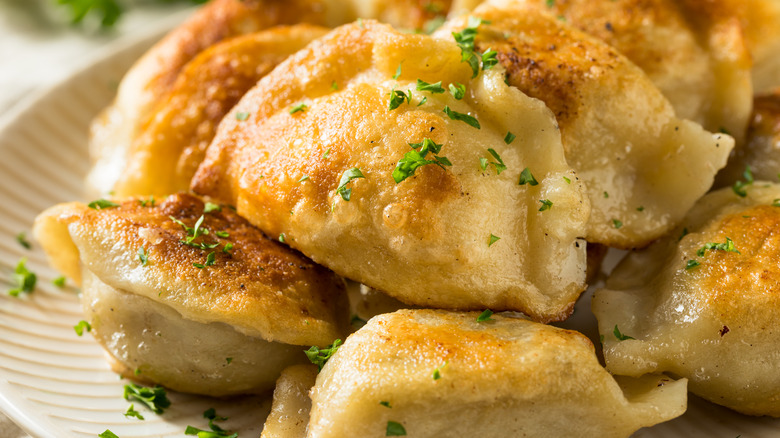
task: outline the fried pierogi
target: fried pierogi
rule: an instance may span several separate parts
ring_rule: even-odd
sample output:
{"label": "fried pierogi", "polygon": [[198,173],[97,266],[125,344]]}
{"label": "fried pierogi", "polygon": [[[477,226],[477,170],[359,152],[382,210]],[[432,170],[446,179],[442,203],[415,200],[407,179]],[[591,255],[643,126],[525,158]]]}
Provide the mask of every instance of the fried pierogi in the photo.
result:
{"label": "fried pierogi", "polygon": [[319,369],[313,365],[308,365],[294,365],[284,370],[277,381],[273,396],[273,402],[271,411],[263,427],[261,438],[305,438],[311,407],[311,400],[308,393],[314,385]]}
{"label": "fried pierogi", "polygon": [[[193,175],[205,155],[205,150],[215,134],[218,123],[247,90],[285,58],[326,33],[326,29],[309,25],[297,25],[289,27],[279,27],[246,36],[238,37],[216,44],[205,50],[183,68],[173,86],[154,108],[154,115],[137,133],[137,138],[124,140],[113,138],[114,141],[128,141],[129,148],[124,155],[121,148],[113,148],[105,159],[121,164],[118,174],[116,167],[100,161],[92,171],[93,176],[101,180],[115,179],[115,183],[108,187],[117,196],[147,195],[162,196],[187,190]],[[112,173],[106,176],[97,174]]]}
{"label": "fried pierogi", "polygon": [[89,207],[75,203],[58,205],[42,213],[36,221],[34,232],[55,267],[82,285],[82,304],[93,334],[111,357],[116,370],[131,378],[136,377],[182,391],[219,396],[270,390],[283,367],[306,360],[300,346],[329,344],[346,333],[347,303],[343,280],[306,258],[269,239],[226,206],[206,203],[191,195],[173,195],[156,205],[151,199],[130,199],[120,203],[100,202]]}
{"label": "fried pierogi", "polygon": [[[533,97],[541,99],[552,109],[560,126],[567,160],[586,185],[592,209],[587,234],[588,241],[624,248],[646,245],[674,227],[698,198],[711,187],[716,171],[724,166],[734,143],[730,135],[711,134],[695,123],[678,118],[669,102],[641,70],[613,48],[533,6],[513,2],[499,6],[485,4],[474,10],[472,15],[488,21],[479,27],[474,46],[479,52],[496,51],[498,62],[506,68],[508,83]],[[466,17],[448,23],[434,34],[440,38],[450,38],[451,31],[460,31],[469,25]]]}
{"label": "fried pierogi", "polygon": [[676,232],[660,240],[645,250],[628,255],[614,271],[603,289],[595,293],[592,303],[604,340],[604,353],[607,367],[613,374],[638,376],[648,373],[669,372],[689,379],[689,387],[692,392],[713,402],[747,414],[780,416],[780,377],[776,371],[780,362],[780,325],[776,316],[780,309],[780,272],[777,261],[780,253],[780,185],[754,181],[752,185],[740,185],[711,193],[698,202]]}
{"label": "fried pierogi", "polygon": [[743,138],[751,107],[752,91],[750,75],[751,59],[741,22],[734,18],[738,13],[735,9],[737,0],[719,0],[704,2],[697,0],[676,1],[672,0],[574,0],[550,2],[543,0],[488,0],[493,4],[521,3],[545,12],[607,43],[638,66],[660,90],[670,102],[679,118],[695,121],[714,133],[722,129],[739,139]]}
{"label": "fried pierogi", "polygon": [[[448,308],[519,310],[541,321],[565,319],[584,287],[585,247],[582,238],[589,209],[582,184],[566,163],[554,117],[543,103],[505,85],[502,67],[482,70],[476,77],[453,40],[437,40],[425,35],[401,33],[370,20],[341,27],[288,59],[247,93],[222,123],[193,182],[193,190],[236,205],[239,213],[271,236],[282,236],[286,243],[339,274],[382,291],[408,304]],[[249,113],[247,120],[236,120],[235,113]]]}
{"label": "fried pierogi", "polygon": [[638,429],[674,418],[685,411],[687,396],[685,379],[677,381],[661,376],[622,380],[620,384],[599,364],[592,343],[581,334],[506,315],[493,315],[489,320],[477,321],[479,312],[459,313],[436,310],[403,310],[373,318],[362,329],[351,335],[324,366],[311,393],[312,407],[307,436],[320,438],[381,437],[402,429],[410,437],[501,437],[516,436],[539,437],[565,436],[575,431],[580,437],[627,437]]}

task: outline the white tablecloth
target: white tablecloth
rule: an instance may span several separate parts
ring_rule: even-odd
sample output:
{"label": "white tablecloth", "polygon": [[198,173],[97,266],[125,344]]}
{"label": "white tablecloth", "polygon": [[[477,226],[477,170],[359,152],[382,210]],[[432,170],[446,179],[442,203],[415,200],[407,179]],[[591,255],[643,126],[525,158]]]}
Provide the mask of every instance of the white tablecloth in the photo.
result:
{"label": "white tablecloth", "polygon": [[[109,31],[102,31],[91,21],[81,28],[69,25],[67,8],[56,4],[56,0],[0,0],[0,71],[0,119],[12,117],[16,106],[22,106],[26,97],[67,77],[83,65],[88,64],[100,48],[117,39],[154,27],[171,14],[192,6],[187,2],[167,4],[162,2],[136,0],[127,2],[130,7],[115,28]],[[29,436],[0,412],[0,438],[20,438]]]}

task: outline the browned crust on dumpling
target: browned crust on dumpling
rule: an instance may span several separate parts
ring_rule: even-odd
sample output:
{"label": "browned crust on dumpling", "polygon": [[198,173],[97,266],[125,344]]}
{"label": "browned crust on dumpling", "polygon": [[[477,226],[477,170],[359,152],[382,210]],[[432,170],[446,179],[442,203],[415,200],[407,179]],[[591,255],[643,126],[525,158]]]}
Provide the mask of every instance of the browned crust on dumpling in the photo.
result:
{"label": "browned crust on dumpling", "polygon": [[325,28],[309,25],[298,25],[290,27],[278,27],[254,34],[233,38],[206,49],[184,67],[170,90],[154,107],[151,118],[146,121],[130,149],[127,167],[114,188],[116,196],[137,195],[165,195],[186,190],[195,171],[205,155],[206,148],[215,134],[218,123],[247,90],[285,58],[326,32]]}
{"label": "browned crust on dumpling", "polygon": [[[78,204],[67,204],[55,207],[38,218],[41,227],[53,219],[66,226],[81,255],[81,261],[103,281],[110,286],[146,297],[174,308],[186,318],[204,322],[223,322],[234,326],[238,331],[261,337],[266,340],[301,345],[313,344],[326,345],[344,334],[346,327],[346,295],[343,280],[300,254],[265,236],[226,205],[221,210],[204,213],[204,203],[199,198],[186,194],[176,194],[153,206],[142,206],[141,200],[133,199],[122,202],[119,207],[97,210]],[[204,219],[200,228],[208,229],[208,234],[199,237],[192,242],[219,246],[204,249],[185,244],[189,233],[174,218],[192,229],[202,215]],[[137,255],[142,247],[149,258],[145,266]],[[206,264],[210,253],[214,254],[214,264]],[[216,232],[228,232],[228,237],[218,237]],[[232,249],[226,250],[226,244],[233,244]]]}

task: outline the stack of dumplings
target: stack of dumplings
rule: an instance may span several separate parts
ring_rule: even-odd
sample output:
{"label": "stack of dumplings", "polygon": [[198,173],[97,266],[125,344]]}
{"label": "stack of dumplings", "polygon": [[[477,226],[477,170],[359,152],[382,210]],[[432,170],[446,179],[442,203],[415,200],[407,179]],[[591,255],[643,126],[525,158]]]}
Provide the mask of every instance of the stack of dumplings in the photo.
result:
{"label": "stack of dumplings", "polygon": [[[525,436],[622,437],[685,414],[689,392],[744,414],[780,417],[780,326],[773,314],[780,310],[780,183],[780,1],[495,0],[415,1],[213,0],[150,50],[125,76],[114,103],[93,122],[87,192],[98,201],[57,205],[40,214],[33,230],[54,266],[81,286],[83,313],[115,371],[139,382],[206,396],[274,395],[262,438]],[[595,279],[605,279],[591,300],[603,346],[577,332],[546,325],[569,319],[580,296]],[[594,276],[606,247],[629,251],[612,274]]]}

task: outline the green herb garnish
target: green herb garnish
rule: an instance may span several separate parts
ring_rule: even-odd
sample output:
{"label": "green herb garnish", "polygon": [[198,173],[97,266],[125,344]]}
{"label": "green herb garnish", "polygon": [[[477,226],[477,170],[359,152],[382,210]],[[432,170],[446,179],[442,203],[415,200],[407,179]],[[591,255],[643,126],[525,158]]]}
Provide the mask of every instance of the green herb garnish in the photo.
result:
{"label": "green herb garnish", "polygon": [[19,245],[28,250],[32,248],[32,247],[29,241],[27,240],[25,232],[21,232],[16,235],[16,240]]}
{"label": "green herb garnish", "polygon": [[392,77],[395,80],[397,80],[400,76],[402,72],[402,66],[403,62],[402,60],[399,64],[395,73]]}
{"label": "green herb garnish", "polygon": [[66,278],[64,276],[60,276],[52,280],[52,284],[57,287],[59,288],[63,288],[64,287],[66,282]]}
{"label": "green herb garnish", "polygon": [[119,207],[121,205],[108,200],[102,199],[101,199],[90,202],[88,205],[89,208],[98,210],[103,209]]}
{"label": "green herb garnish", "polygon": [[429,92],[435,94],[440,94],[445,92],[445,90],[442,86],[442,82],[441,81],[434,83],[429,83],[424,81],[418,78],[417,80],[416,90]]}
{"label": "green herb garnish", "polygon": [[379,404],[388,408],[392,408],[392,407],[389,401],[380,401]]}
{"label": "green herb garnish", "polygon": [[404,426],[397,422],[393,421],[388,421],[386,428],[386,436],[406,436],[407,434],[406,430],[405,430]]}
{"label": "green herb garnish", "polygon": [[487,169],[488,165],[491,164],[495,167],[497,175],[500,175],[503,171],[507,169],[503,161],[497,152],[491,148],[487,148],[489,153],[496,161],[491,162],[486,158],[480,158],[480,166],[483,171]]}
{"label": "green herb garnish", "polygon": [[623,226],[623,222],[617,219],[612,219],[612,222],[615,229],[619,229]]}
{"label": "green herb garnish", "polygon": [[235,118],[240,121],[244,121],[248,119],[250,115],[250,113],[248,112],[238,112],[235,114]]}
{"label": "green herb garnish", "polygon": [[553,202],[549,200],[545,199],[539,200],[539,202],[543,205],[537,210],[541,212],[544,211],[549,210],[553,207]]}
{"label": "green herb garnish", "polygon": [[453,96],[455,99],[460,100],[465,96],[465,85],[458,83],[454,84],[450,83],[448,87],[450,92]]}
{"label": "green herb garnish", "polygon": [[130,406],[129,406],[124,414],[124,416],[128,418],[133,417],[134,417],[140,420],[145,420],[145,419],[142,414],[134,409],[134,404],[130,404]]}
{"label": "green herb garnish", "polygon": [[697,256],[702,257],[704,256],[707,250],[717,250],[736,253],[741,254],[736,248],[733,241],[730,238],[726,237],[726,243],[712,243],[714,242],[707,243],[701,248],[697,252]]}
{"label": "green herb garnish", "polygon": [[527,166],[521,173],[519,181],[519,185],[523,185],[527,184],[531,186],[535,186],[539,184]]}
{"label": "green herb garnish", "polygon": [[400,90],[393,88],[390,93],[390,99],[388,105],[388,111],[391,111],[397,108],[405,102],[411,103],[412,98],[412,94],[411,90],[408,90],[408,94]]}
{"label": "green herb garnish", "polygon": [[36,274],[28,270],[26,266],[27,258],[22,258],[17,264],[12,275],[12,283],[16,286],[8,291],[9,295],[17,298],[22,292],[30,294],[34,291],[37,280]]}
{"label": "green herb garnish", "polygon": [[461,121],[477,129],[481,129],[479,121],[475,118],[467,114],[454,111],[449,108],[449,106],[445,106],[443,111],[450,119],[454,120]]}
{"label": "green herb garnish", "polygon": [[142,266],[146,266],[148,263],[148,254],[145,249],[146,248],[141,247],[138,252],[138,256]]}
{"label": "green herb garnish", "polygon": [[204,213],[210,213],[215,211],[220,212],[221,210],[221,205],[210,202],[206,202],[204,206]]}
{"label": "green herb garnish", "polygon": [[492,317],[493,313],[490,309],[486,309],[478,316],[476,320],[477,322],[492,321]]}
{"label": "green herb garnish", "polygon": [[732,187],[733,192],[741,197],[747,197],[746,187],[754,183],[754,179],[751,168],[748,164],[743,174],[743,179],[745,180],[740,180],[734,183]]}
{"label": "green herb garnish", "polygon": [[[448,158],[436,155],[440,152],[442,145],[434,142],[427,137],[420,143],[409,143],[412,150],[406,153],[398,162],[392,174],[393,179],[397,183],[401,182],[414,174],[417,169],[423,166],[432,164],[437,165],[442,168],[452,165]],[[433,155],[433,160],[426,159],[429,152]]]}
{"label": "green herb garnish", "polygon": [[167,397],[165,388],[158,386],[151,388],[131,383],[124,386],[124,399],[129,401],[132,399],[136,400],[142,403],[155,413],[162,414],[164,410],[170,406],[170,401]]}
{"label": "green herb garnish", "polygon": [[511,144],[516,138],[516,137],[513,133],[508,131],[504,139],[504,142],[507,144]]}
{"label": "green herb garnish", "polygon": [[623,341],[625,340],[636,339],[632,337],[622,334],[619,329],[617,325],[615,325],[613,332],[613,334],[618,340]]}
{"label": "green herb garnish", "polygon": [[308,358],[313,364],[317,365],[320,372],[326,363],[336,352],[342,343],[341,339],[336,339],[329,347],[322,349],[318,348],[317,346],[313,346],[306,350],[304,352]]}
{"label": "green herb garnish", "polygon": [[118,436],[108,429],[103,432],[99,434],[98,435],[99,438],[119,438]]}
{"label": "green herb garnish", "polygon": [[700,266],[700,262],[696,260],[691,260],[688,260],[685,267],[686,270],[690,270],[699,266]]}
{"label": "green herb garnish", "polygon": [[347,184],[356,179],[365,178],[364,174],[362,173],[360,169],[356,167],[348,170],[344,172],[342,176],[338,186],[336,190],[341,195],[343,200],[349,201],[351,197],[352,188],[346,188]]}
{"label": "green herb garnish", "polygon": [[75,325],[73,327],[76,334],[81,337],[83,335],[84,331],[89,332],[91,331],[91,327],[90,323],[84,320],[81,320]]}
{"label": "green herb garnish", "polygon": [[499,240],[500,240],[500,237],[490,234],[490,236],[488,242],[488,247],[492,246],[495,243]]}

